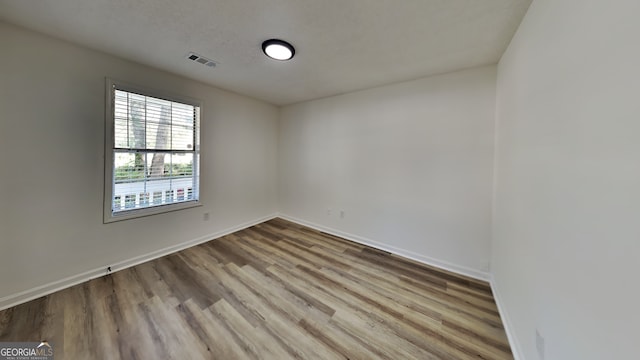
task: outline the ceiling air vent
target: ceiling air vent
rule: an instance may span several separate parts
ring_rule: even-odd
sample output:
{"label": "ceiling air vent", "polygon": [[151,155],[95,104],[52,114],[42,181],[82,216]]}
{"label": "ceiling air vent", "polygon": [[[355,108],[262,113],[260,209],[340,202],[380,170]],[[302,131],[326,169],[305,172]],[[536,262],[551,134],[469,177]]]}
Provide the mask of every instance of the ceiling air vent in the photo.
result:
{"label": "ceiling air vent", "polygon": [[191,52],[187,55],[187,59],[191,60],[198,63],[205,65],[212,68],[216,66],[217,64],[218,63],[213,60],[209,59],[199,55],[192,52]]}

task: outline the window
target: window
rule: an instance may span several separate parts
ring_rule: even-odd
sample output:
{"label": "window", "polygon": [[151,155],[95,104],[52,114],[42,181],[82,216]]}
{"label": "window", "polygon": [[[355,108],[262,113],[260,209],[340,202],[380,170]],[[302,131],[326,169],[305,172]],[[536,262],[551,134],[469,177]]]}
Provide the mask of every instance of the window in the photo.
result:
{"label": "window", "polygon": [[187,208],[199,205],[199,131],[200,107],[199,102],[160,95],[111,80],[107,80],[107,100],[105,162],[105,222],[110,222]]}

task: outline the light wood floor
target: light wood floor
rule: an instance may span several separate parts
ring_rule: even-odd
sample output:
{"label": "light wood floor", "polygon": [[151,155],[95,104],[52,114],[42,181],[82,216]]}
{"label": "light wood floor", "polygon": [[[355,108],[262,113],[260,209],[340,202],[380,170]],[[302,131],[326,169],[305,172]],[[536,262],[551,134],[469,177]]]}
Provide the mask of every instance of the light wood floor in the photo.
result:
{"label": "light wood floor", "polygon": [[489,284],[438,270],[282,220],[276,219],[219,239],[67,289],[13,308],[0,312],[0,341],[31,341],[48,340],[54,347],[56,360],[97,359],[459,359],[513,359]]}

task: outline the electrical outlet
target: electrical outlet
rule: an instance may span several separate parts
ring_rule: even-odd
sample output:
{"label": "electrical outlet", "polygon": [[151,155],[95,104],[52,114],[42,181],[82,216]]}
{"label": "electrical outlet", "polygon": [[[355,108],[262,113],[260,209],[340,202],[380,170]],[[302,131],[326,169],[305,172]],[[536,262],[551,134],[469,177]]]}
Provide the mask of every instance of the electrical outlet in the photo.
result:
{"label": "electrical outlet", "polygon": [[536,347],[538,354],[540,360],[544,360],[545,356],[545,341],[543,337],[542,337],[539,332],[537,328],[535,333],[536,339]]}
{"label": "electrical outlet", "polygon": [[208,212],[207,212],[203,214],[203,220],[205,221],[209,221],[210,217],[210,213]]}
{"label": "electrical outlet", "polygon": [[329,207],[327,210],[327,216],[331,216],[332,212],[332,211]]}
{"label": "electrical outlet", "polygon": [[344,218],[345,216],[345,212],[346,211],[342,210],[340,212],[340,218]]}

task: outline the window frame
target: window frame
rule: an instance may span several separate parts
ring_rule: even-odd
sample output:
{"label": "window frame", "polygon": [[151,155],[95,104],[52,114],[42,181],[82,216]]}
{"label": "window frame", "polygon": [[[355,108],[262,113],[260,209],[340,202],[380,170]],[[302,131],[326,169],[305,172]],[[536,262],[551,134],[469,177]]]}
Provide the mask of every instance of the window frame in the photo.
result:
{"label": "window frame", "polygon": [[[184,96],[171,94],[161,91],[140,86],[117,80],[106,78],[105,119],[104,174],[104,216],[103,220],[104,224],[143,217],[202,206],[201,199],[201,177],[200,164],[202,123],[203,111],[202,101]],[[194,166],[193,173],[197,183],[197,188],[194,192],[196,198],[192,200],[169,204],[159,205],[143,208],[125,210],[114,213],[112,207],[114,184],[114,154],[115,122],[114,114],[115,108],[115,89],[170,101],[199,107],[199,116],[195,130],[198,143],[194,145]]]}

